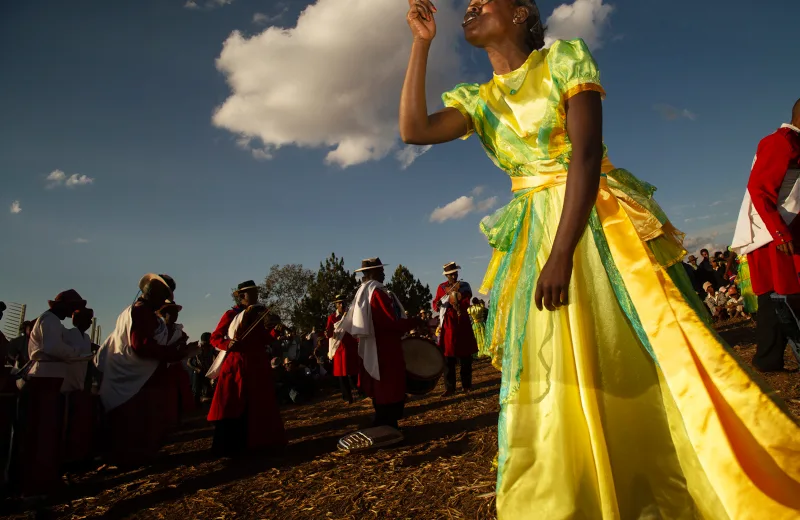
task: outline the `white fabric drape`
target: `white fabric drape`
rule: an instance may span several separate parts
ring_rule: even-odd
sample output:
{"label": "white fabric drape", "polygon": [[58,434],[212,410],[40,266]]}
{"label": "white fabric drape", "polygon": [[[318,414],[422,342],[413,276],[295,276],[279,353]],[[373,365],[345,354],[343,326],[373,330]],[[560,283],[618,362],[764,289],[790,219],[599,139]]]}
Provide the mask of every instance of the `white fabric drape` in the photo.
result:
{"label": "white fabric drape", "polygon": [[[104,374],[100,390],[100,397],[106,412],[110,411],[130,400],[140,390],[155,371],[159,364],[159,360],[140,358],[134,351],[131,346],[132,307],[128,307],[118,317],[115,328],[102,347],[103,353],[98,352],[96,359],[100,361],[100,366]],[[167,329],[163,321],[159,321],[159,326],[154,337],[155,341],[161,345],[167,345],[168,336]]]}
{"label": "white fabric drape", "polygon": [[[221,369],[224,360],[227,354],[227,351],[217,349],[219,352],[209,370],[206,374],[206,377],[212,380],[217,378]],[[245,313],[243,310],[234,318],[228,328],[227,339],[231,339],[236,337],[236,332],[241,323]]]}

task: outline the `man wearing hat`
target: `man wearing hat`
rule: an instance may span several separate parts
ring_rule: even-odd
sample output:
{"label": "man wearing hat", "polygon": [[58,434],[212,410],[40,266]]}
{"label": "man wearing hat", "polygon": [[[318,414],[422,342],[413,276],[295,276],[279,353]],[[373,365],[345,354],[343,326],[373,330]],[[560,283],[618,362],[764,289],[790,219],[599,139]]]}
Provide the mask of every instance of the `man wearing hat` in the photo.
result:
{"label": "man wearing hat", "polygon": [[357,379],[360,368],[360,359],[358,355],[358,341],[346,332],[340,342],[334,338],[334,327],[345,315],[345,303],[342,295],[337,295],[334,301],[336,311],[328,317],[325,333],[329,341],[329,349],[328,356],[333,362],[333,375],[339,379],[343,400],[351,404],[353,403],[352,390],[357,387]]}
{"label": "man wearing hat", "polygon": [[462,387],[465,392],[471,391],[472,385],[472,355],[478,352],[478,347],[470,321],[468,310],[472,296],[471,288],[467,282],[458,280],[458,276],[460,268],[454,261],[443,265],[443,274],[448,280],[438,286],[436,295],[432,305],[434,310],[440,313],[440,326],[442,330],[440,344],[443,348],[446,360],[445,381],[446,390],[442,396],[452,395],[456,388],[456,376],[455,372],[456,364],[460,362],[460,375]]}
{"label": "man wearing hat", "polygon": [[10,468],[12,475],[11,480],[20,487],[20,493],[29,496],[48,494],[62,484],[60,471],[64,406],[62,387],[69,370],[69,361],[79,359],[84,352],[65,341],[66,329],[60,322],[86,306],[86,301],[72,288],[59,294],[49,302],[49,309],[40,315],[35,322],[28,343],[28,354],[31,361],[19,402],[17,419],[14,430],[13,462]]}
{"label": "man wearing hat", "polygon": [[345,317],[335,326],[334,337],[340,340],[346,332],[358,339],[358,352],[362,362],[359,379],[361,390],[372,399],[375,410],[374,426],[398,427],[398,421],[402,418],[406,395],[406,379],[405,362],[401,342],[402,336],[416,327],[416,322],[405,318],[405,311],[397,298],[390,294],[383,284],[385,278],[384,265],[379,258],[363,259],[361,268],[354,270],[363,274],[362,283]]}
{"label": "man wearing hat", "polygon": [[139,283],[140,296],[132,306],[125,309],[119,316],[114,330],[101,349],[103,353],[97,358],[104,358],[102,365],[103,377],[100,389],[100,398],[106,413],[108,431],[106,432],[107,446],[106,460],[112,464],[124,467],[139,466],[155,458],[167,433],[165,397],[171,388],[167,365],[181,360],[191,352],[184,338],[172,344],[168,344],[169,334],[166,325],[157,313],[167,301],[174,298],[170,283],[162,276],[152,273],[144,276]]}
{"label": "man wearing hat", "polygon": [[237,455],[246,449],[276,448],[284,446],[287,441],[276,398],[273,374],[267,349],[277,333],[275,329],[277,323],[267,309],[258,302],[259,290],[254,281],[250,280],[239,284],[233,295],[238,303],[235,307],[225,313],[211,336],[211,343],[220,353],[214,363],[218,368],[217,383],[208,418],[215,426],[212,450],[223,456]]}

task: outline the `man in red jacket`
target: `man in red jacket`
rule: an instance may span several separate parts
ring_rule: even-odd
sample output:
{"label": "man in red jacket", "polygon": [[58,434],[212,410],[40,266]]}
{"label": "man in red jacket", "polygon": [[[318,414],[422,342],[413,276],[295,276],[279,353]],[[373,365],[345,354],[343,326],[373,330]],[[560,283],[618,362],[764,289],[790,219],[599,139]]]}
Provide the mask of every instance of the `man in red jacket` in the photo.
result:
{"label": "man in red jacket", "polygon": [[342,331],[350,334],[359,339],[358,352],[362,361],[359,379],[359,386],[366,395],[372,398],[375,414],[374,425],[398,428],[398,421],[402,418],[406,396],[406,378],[405,361],[401,342],[402,336],[417,326],[416,322],[407,318],[400,302],[386,290],[383,284],[385,277],[384,266],[378,258],[362,260],[362,266],[354,272],[362,272],[362,283],[340,327]]}
{"label": "man in red jacket", "polygon": [[216,329],[211,336],[211,344],[221,352],[222,358],[213,399],[207,419],[215,425],[212,449],[219,454],[226,456],[239,454],[246,449],[256,449],[285,446],[287,441],[276,398],[274,380],[267,347],[274,339],[276,322],[266,308],[258,303],[258,287],[252,280],[241,283],[233,294],[239,304],[223,315]]}
{"label": "man in red jacket", "polygon": [[335,324],[343,318],[345,313],[345,302],[341,296],[336,296],[334,303],[336,307],[336,311],[328,317],[325,333],[330,342],[329,355],[333,362],[333,375],[339,379],[343,400],[351,404],[354,402],[352,392],[357,386],[357,379],[360,368],[360,359],[358,355],[358,341],[346,332],[341,341],[337,341],[334,337]]}
{"label": "man in red jacket", "polygon": [[783,295],[800,295],[800,249],[797,242],[800,237],[800,220],[796,216],[800,210],[800,194],[796,193],[800,174],[800,99],[793,106],[792,124],[785,124],[777,131],[761,140],[752,169],[732,248],[740,253],[747,253],[753,291],[758,296],[757,351],[752,363],[761,371],[780,371],[784,369],[784,356],[787,340],[776,315],[776,305],[771,298],[772,293]]}
{"label": "man in red jacket", "polygon": [[467,282],[458,280],[458,276],[460,267],[454,261],[443,266],[443,273],[448,279],[437,288],[437,292],[432,304],[434,310],[439,312],[442,331],[440,342],[446,359],[445,380],[446,389],[442,397],[451,395],[455,392],[456,384],[455,364],[460,362],[460,375],[462,387],[465,392],[470,392],[472,387],[472,356],[479,351],[467,310],[470,304],[472,293],[471,288]]}

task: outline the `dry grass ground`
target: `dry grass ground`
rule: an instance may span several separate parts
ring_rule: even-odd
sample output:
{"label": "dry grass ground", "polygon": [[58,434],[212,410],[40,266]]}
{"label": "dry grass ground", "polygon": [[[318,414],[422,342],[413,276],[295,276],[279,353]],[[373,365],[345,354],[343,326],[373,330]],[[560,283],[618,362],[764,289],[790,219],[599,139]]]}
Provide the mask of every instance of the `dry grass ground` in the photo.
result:
{"label": "dry grass ground", "polygon": [[[348,407],[330,390],[311,405],[284,409],[282,413],[291,441],[284,453],[271,456],[253,456],[243,460],[215,459],[208,457],[211,430],[200,413],[187,421],[182,430],[173,436],[155,465],[125,473],[104,469],[73,477],[64,493],[51,499],[46,508],[37,512],[20,504],[5,504],[11,518],[159,518],[182,519],[272,518],[285,520],[304,519],[495,519],[493,459],[496,451],[496,428],[500,376],[486,361],[476,363],[474,393],[470,396],[459,394],[440,400],[441,386],[431,395],[409,401],[403,426],[406,439],[402,445],[375,452],[345,455],[336,451],[336,443],[342,435],[369,425],[372,410],[368,400]],[[755,350],[752,325],[745,322],[722,325],[719,331],[748,364]],[[781,395],[795,415],[800,417],[800,375],[779,373],[765,375],[765,379]],[[787,355],[787,365],[796,368],[797,364]]]}

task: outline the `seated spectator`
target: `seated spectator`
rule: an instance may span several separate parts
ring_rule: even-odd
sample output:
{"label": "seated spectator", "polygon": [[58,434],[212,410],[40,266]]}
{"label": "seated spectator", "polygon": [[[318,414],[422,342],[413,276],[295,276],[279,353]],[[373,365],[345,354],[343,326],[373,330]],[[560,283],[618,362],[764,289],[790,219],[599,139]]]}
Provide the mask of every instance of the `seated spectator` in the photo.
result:
{"label": "seated spectator", "polygon": [[715,290],[711,282],[707,282],[703,285],[703,289],[707,292],[704,301],[715,321],[723,320],[727,318],[727,311],[726,306],[727,298],[723,293]]}
{"label": "seated spectator", "polygon": [[287,357],[284,360],[282,370],[276,372],[276,381],[278,381],[278,398],[280,403],[287,404],[291,403],[298,404],[302,404],[308,402],[313,396],[316,390],[316,384],[311,376],[310,372],[306,367]]}
{"label": "seated spectator", "polygon": [[732,285],[727,291],[727,297],[726,308],[728,315],[732,318],[740,318],[751,319],[751,317],[744,309],[744,298],[740,295],[736,286]]}

